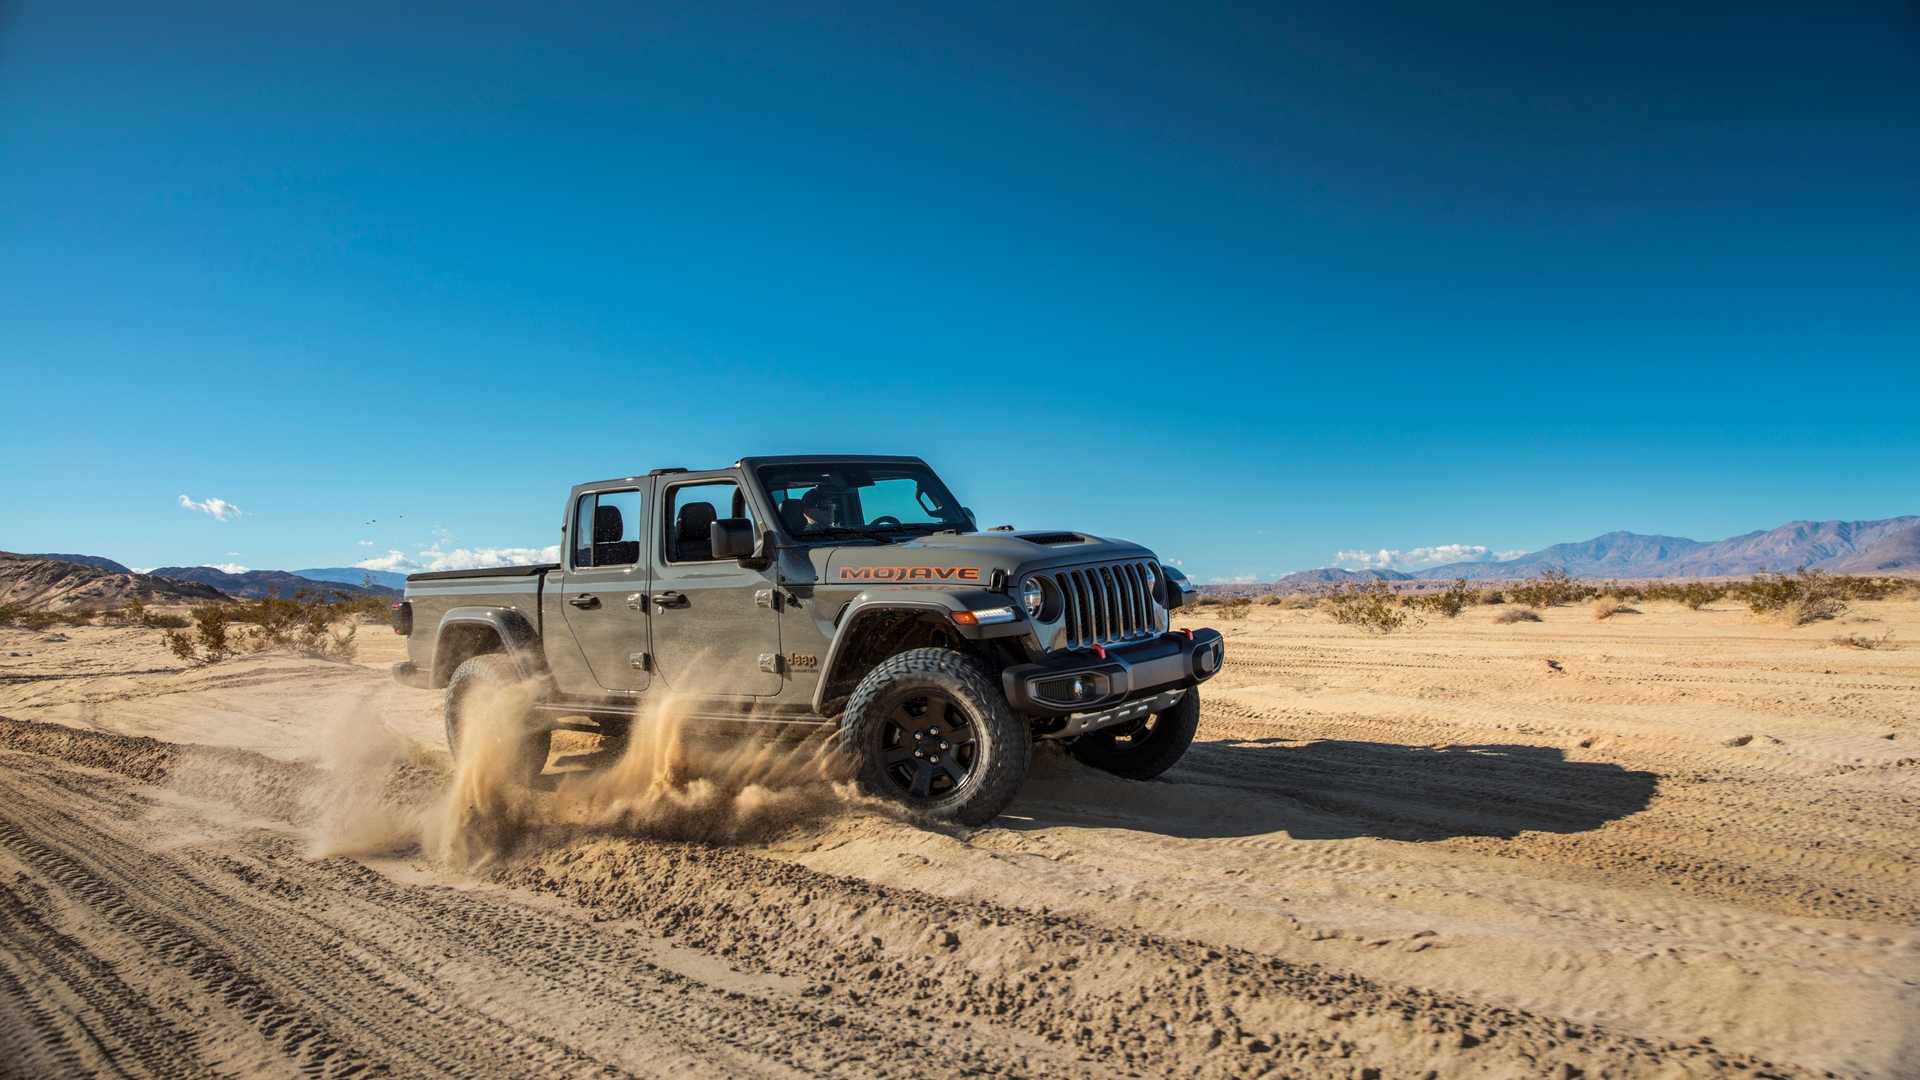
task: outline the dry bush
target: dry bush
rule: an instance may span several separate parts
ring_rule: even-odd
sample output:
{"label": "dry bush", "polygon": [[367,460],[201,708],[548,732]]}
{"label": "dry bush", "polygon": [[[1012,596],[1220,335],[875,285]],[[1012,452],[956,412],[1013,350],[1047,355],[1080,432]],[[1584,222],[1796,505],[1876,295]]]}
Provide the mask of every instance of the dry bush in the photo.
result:
{"label": "dry bush", "polygon": [[1376,581],[1366,586],[1349,585],[1325,598],[1324,605],[1337,623],[1359,627],[1373,633],[1390,633],[1405,628],[1416,628],[1423,624],[1406,606],[1398,602],[1393,592],[1384,582]]}
{"label": "dry bush", "polygon": [[106,618],[116,625],[154,629],[183,629],[190,625],[190,620],[184,616],[167,612],[150,611],[140,600],[129,600],[122,607],[102,613]]}
{"label": "dry bush", "polygon": [[1596,601],[1593,608],[1593,612],[1595,620],[1604,620],[1617,615],[1632,614],[1641,614],[1639,610],[1628,605],[1622,600],[1615,598],[1605,597]]}
{"label": "dry bush", "polygon": [[1503,590],[1494,589],[1481,592],[1478,596],[1478,603],[1485,605],[1500,605],[1506,603],[1506,596]]}
{"label": "dry bush", "polygon": [[1212,606],[1211,616],[1226,621],[1237,621],[1245,619],[1251,610],[1252,602],[1250,598],[1242,597],[1233,597]]}
{"label": "dry bush", "polygon": [[1803,567],[1794,574],[1768,574],[1759,576],[1739,587],[1738,591],[1754,614],[1782,619],[1796,626],[1837,617],[1847,611],[1846,588],[1830,575]]}
{"label": "dry bush", "polygon": [[169,648],[183,659],[198,659],[207,663],[218,662],[238,652],[258,653],[284,648],[303,656],[344,662],[352,660],[357,652],[357,626],[350,621],[354,607],[301,594],[292,599],[267,598],[256,601],[207,605],[194,608],[191,613],[196,630],[193,636],[171,630],[165,639]]}
{"label": "dry bush", "polygon": [[1514,601],[1532,608],[1550,607],[1573,603],[1592,597],[1597,590],[1573,580],[1563,569],[1547,568],[1534,578],[1514,586],[1510,590]]}
{"label": "dry bush", "polygon": [[30,609],[21,603],[0,604],[0,627],[16,627],[27,630],[38,631],[48,629],[60,621],[60,615],[47,611]]}
{"label": "dry bush", "polygon": [[1501,613],[1494,621],[1499,624],[1512,624],[1520,622],[1543,622],[1542,616],[1536,611],[1529,608],[1513,608]]}
{"label": "dry bush", "polygon": [[1845,575],[1836,575],[1831,577],[1834,588],[1846,599],[1871,601],[1885,599],[1902,591],[1906,583],[1899,579],[1887,577],[1876,578]]}
{"label": "dry bush", "polygon": [[1620,601],[1640,601],[1648,598],[1647,593],[1647,587],[1629,584],[1622,584],[1616,581],[1612,581],[1598,589],[1598,596],[1603,598]]}
{"label": "dry bush", "polygon": [[194,639],[182,630],[178,629],[170,629],[164,633],[163,640],[166,645],[175,656],[184,661],[193,661],[196,656]]}
{"label": "dry bush", "polygon": [[1860,634],[1837,635],[1830,640],[1836,645],[1869,650],[1892,650],[1900,647],[1893,639],[1893,632],[1889,630],[1877,637]]}
{"label": "dry bush", "polygon": [[1469,588],[1464,578],[1457,578],[1447,589],[1433,593],[1418,594],[1407,601],[1408,606],[1426,610],[1447,618],[1456,618],[1470,605],[1479,601],[1478,591]]}

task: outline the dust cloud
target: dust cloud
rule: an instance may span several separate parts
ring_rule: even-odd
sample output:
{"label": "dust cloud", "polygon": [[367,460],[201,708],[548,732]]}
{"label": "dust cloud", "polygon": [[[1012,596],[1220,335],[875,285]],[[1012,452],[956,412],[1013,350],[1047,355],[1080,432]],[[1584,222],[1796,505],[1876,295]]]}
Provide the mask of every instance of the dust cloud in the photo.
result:
{"label": "dust cloud", "polygon": [[439,754],[387,728],[374,708],[359,706],[323,728],[314,752],[320,778],[307,792],[310,851],[315,857],[396,854],[416,848],[432,861],[454,869],[479,870],[529,846],[546,846],[593,834],[718,843],[761,842],[824,824],[826,820],[857,812],[895,815],[891,806],[861,795],[853,781],[854,765],[825,731],[799,740],[768,725],[696,721],[692,704],[702,696],[687,690],[655,694],[625,739],[557,734],[551,769],[530,787],[516,775],[518,737],[539,687],[524,682],[476,689],[468,698],[461,752],[449,766]]}

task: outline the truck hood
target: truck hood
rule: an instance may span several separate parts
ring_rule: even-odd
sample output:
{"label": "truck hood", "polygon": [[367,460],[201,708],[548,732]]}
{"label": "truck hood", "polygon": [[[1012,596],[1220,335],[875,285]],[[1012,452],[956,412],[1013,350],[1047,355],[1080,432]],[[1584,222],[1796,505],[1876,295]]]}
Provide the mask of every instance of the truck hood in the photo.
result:
{"label": "truck hood", "polygon": [[[986,584],[995,570],[1003,570],[1011,577],[1045,567],[1155,557],[1149,549],[1134,543],[1067,531],[1013,531],[938,534],[892,544],[845,544],[813,549],[812,556],[821,582],[836,584],[889,580],[919,584]],[[908,571],[869,578],[859,572],[870,569]],[[924,573],[914,573],[912,568],[925,568]]]}

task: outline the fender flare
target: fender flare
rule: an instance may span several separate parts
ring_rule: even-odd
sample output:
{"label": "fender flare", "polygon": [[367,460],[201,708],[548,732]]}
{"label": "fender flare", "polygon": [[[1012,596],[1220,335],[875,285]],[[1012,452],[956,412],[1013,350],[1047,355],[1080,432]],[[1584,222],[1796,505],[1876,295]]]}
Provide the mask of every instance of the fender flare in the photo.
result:
{"label": "fender flare", "polygon": [[451,628],[478,626],[486,628],[499,640],[505,653],[514,661],[522,678],[536,678],[546,676],[547,668],[538,632],[521,612],[514,607],[454,607],[444,614],[435,630],[434,670],[429,686],[443,689],[451,678],[453,665],[448,660],[444,645]]}
{"label": "fender flare", "polygon": [[985,626],[952,624],[951,615],[956,612],[976,610],[1016,602],[1006,595],[981,589],[949,591],[910,587],[868,589],[858,594],[840,609],[835,618],[831,644],[822,662],[820,677],[814,691],[812,707],[816,714],[822,714],[837,666],[841,663],[858,624],[865,616],[890,611],[909,611],[946,617],[951,628],[961,636],[973,640],[1010,636],[1029,632],[1029,627],[1024,617],[1008,623]]}

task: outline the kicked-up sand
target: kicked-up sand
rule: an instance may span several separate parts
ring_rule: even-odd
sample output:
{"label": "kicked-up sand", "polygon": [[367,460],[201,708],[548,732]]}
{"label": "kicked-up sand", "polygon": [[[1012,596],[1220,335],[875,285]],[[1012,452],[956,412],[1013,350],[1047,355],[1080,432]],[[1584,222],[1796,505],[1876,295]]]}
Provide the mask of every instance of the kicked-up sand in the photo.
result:
{"label": "kicked-up sand", "polygon": [[[1726,602],[1695,613],[1660,603],[1598,622],[1587,605],[1546,610],[1542,623],[1496,624],[1493,606],[1382,638],[1334,624],[1319,612],[1260,607],[1228,623],[1229,666],[1204,688],[1201,733],[1186,761],[1157,783],[1117,781],[1043,746],[1027,791],[999,821],[976,831],[916,823],[805,769],[763,768],[763,755],[649,745],[646,760],[580,735],[560,742],[543,788],[513,804],[514,835],[481,858],[450,861],[434,838],[467,812],[445,761],[436,695],[387,682],[399,639],[365,626],[357,665],[266,655],[186,668],[147,629],[85,628],[0,632],[0,1072],[220,1075],[799,1074],[1458,1076],[1920,1075],[1920,601],[1861,602],[1838,621],[1788,628]],[[714,829],[690,816],[727,812],[753,828]],[[1893,646],[1869,650],[1832,643],[1852,633]],[[632,799],[607,783],[633,775]]]}

